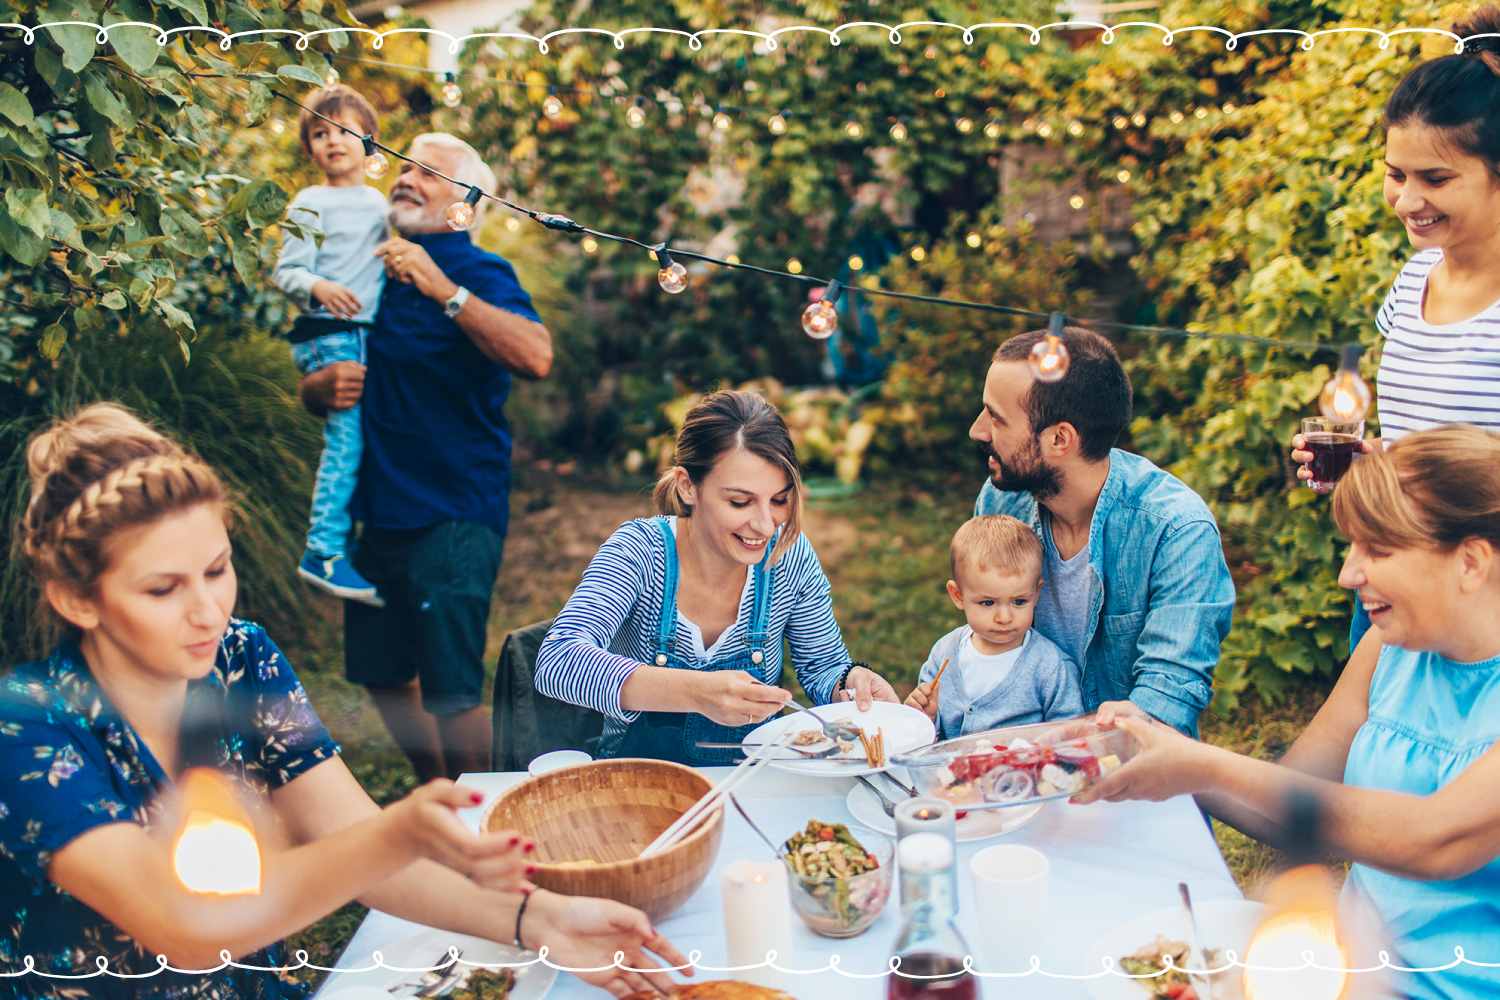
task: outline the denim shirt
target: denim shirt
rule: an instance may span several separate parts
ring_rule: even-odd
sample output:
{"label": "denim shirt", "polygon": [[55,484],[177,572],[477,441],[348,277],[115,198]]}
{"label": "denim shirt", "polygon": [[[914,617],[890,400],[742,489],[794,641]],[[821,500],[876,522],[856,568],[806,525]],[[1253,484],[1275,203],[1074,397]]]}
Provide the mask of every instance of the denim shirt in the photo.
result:
{"label": "denim shirt", "polygon": [[[1221,644],[1230,627],[1236,597],[1214,517],[1202,499],[1184,483],[1140,456],[1113,449],[1110,454],[1110,469],[1096,505],[1090,529],[1089,562],[1092,575],[1082,677],[1084,705],[1091,712],[1103,701],[1127,699],[1162,721],[1190,735],[1196,735],[1198,717],[1211,698],[1213,673]],[[987,481],[976,502],[974,515],[1009,514],[1031,525],[1042,539],[1044,510],[1030,493],[1002,493]],[[1061,641],[1067,631],[1040,606],[1033,627],[1055,641]]]}
{"label": "denim shirt", "polygon": [[1078,666],[1054,643],[1032,628],[1028,641],[1003,682],[976,698],[968,693],[959,659],[973,631],[964,624],[937,640],[919,673],[918,684],[932,681],[946,661],[954,668],[945,672],[939,688],[938,739],[944,740],[1002,727],[1068,719],[1083,714]]}

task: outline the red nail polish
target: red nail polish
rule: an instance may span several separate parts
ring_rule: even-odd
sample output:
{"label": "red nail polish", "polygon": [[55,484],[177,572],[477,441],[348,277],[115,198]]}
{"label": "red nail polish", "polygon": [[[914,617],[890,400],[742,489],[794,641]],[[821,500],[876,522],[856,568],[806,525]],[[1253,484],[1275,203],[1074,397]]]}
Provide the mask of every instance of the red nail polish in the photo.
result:
{"label": "red nail polish", "polygon": [[520,837],[511,837],[509,841],[509,845],[513,847],[520,843]]}
{"label": "red nail polish", "polygon": [[473,805],[479,805],[483,800],[483,794],[476,792],[471,794],[470,798]]}
{"label": "red nail polish", "polygon": [[520,891],[523,895],[528,896],[534,891],[533,887],[526,886],[521,888]]}
{"label": "red nail polish", "polygon": [[536,872],[536,866],[528,866],[525,870],[524,874],[528,877],[532,875]]}
{"label": "red nail polish", "polygon": [[527,842],[524,846],[523,851],[527,853],[532,852],[535,846],[534,842]]}

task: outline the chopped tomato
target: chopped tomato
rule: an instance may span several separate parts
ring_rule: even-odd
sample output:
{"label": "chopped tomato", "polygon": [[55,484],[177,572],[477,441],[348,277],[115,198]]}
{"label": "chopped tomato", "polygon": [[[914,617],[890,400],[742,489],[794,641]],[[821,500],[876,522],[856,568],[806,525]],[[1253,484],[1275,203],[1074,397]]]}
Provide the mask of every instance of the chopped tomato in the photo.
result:
{"label": "chopped tomato", "polygon": [[836,836],[836,831],[831,827],[825,827],[820,830],[819,835],[820,840],[827,842],[830,842],[834,840]]}
{"label": "chopped tomato", "polygon": [[955,815],[955,819],[960,820],[964,819],[968,813],[965,811],[958,811]]}

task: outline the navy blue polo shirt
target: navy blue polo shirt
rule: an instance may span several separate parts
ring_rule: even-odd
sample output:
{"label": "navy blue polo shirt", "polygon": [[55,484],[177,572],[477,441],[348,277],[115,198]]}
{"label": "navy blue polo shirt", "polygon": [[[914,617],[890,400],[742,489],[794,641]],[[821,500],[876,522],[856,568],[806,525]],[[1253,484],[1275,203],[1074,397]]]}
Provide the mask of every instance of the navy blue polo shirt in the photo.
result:
{"label": "navy blue polo shirt", "polygon": [[[351,505],[352,515],[369,526],[392,529],[416,529],[454,520],[478,523],[504,535],[508,519],[511,437],[503,409],[512,384],[509,371],[485,357],[458,325],[443,314],[443,306],[408,284],[388,280],[367,346],[367,370],[361,409],[365,443],[358,485]],[[466,232],[412,236],[450,280],[469,289],[472,296],[527,319],[541,322],[509,262],[475,246]]]}

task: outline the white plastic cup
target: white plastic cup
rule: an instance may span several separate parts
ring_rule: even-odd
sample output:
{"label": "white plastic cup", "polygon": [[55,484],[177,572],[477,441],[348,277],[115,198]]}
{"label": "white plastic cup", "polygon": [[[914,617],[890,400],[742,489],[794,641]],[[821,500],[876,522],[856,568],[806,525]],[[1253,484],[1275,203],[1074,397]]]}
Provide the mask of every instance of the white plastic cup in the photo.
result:
{"label": "white plastic cup", "polygon": [[982,948],[988,972],[1019,972],[1029,968],[1032,956],[1040,955],[1044,937],[1047,884],[1050,865],[1046,856],[1034,848],[1013,844],[1002,844],[983,849],[971,858],[970,863]]}
{"label": "white plastic cup", "polygon": [[536,777],[548,772],[575,765],[592,762],[593,758],[587,753],[583,751],[567,749],[544,753],[533,759],[529,764],[527,770],[531,776]]}

